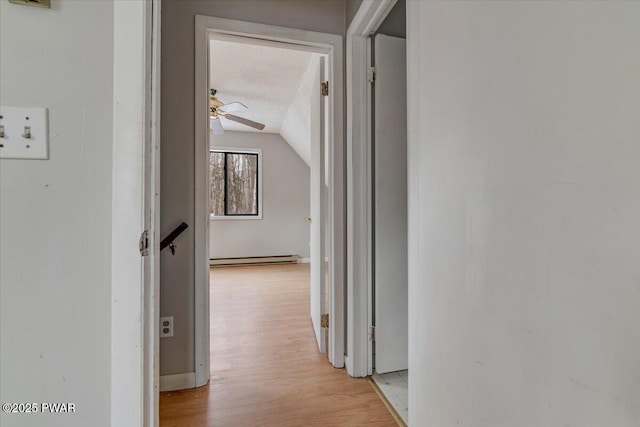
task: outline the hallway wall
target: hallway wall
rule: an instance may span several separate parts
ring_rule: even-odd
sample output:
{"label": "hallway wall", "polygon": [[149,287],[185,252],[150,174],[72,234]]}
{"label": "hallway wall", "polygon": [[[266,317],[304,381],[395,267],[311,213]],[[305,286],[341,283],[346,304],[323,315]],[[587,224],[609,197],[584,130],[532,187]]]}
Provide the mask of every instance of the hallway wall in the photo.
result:
{"label": "hallway wall", "polygon": [[634,427],[640,425],[640,34],[640,2],[435,2],[409,1],[408,6],[408,37],[410,265],[410,419],[418,425],[482,427],[601,426]]}
{"label": "hallway wall", "polygon": [[161,340],[161,375],[191,372],[195,371],[194,348],[194,115],[194,27],[196,14],[345,35],[346,0],[247,0],[243,1],[227,0],[200,1],[196,0],[163,0],[162,5],[162,86],[161,109],[162,119],[161,234],[165,235],[184,220],[190,226],[181,238],[175,257],[163,250],[161,261],[161,300],[167,305],[162,309],[174,317],[174,337]]}
{"label": "hallway wall", "polygon": [[346,0],[346,28],[348,28],[356,14],[363,0]]}
{"label": "hallway wall", "polygon": [[0,101],[7,106],[44,107],[49,108],[49,160],[0,159],[0,357],[1,369],[0,394],[2,402],[74,402],[77,413],[64,414],[0,413],[1,426],[105,427],[110,425],[111,394],[111,281],[113,110],[114,5],[112,1],[54,0],[50,10],[0,1]]}

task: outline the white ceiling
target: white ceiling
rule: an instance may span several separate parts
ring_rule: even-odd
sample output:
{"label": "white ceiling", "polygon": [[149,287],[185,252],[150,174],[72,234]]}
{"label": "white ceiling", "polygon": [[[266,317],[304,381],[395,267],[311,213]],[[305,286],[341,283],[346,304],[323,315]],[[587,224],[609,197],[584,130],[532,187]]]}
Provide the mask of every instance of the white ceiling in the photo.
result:
{"label": "white ceiling", "polygon": [[[307,164],[310,166],[311,147],[311,111],[312,93],[313,90],[319,90],[319,83],[320,59],[318,55],[314,55],[309,62],[309,66],[303,75],[298,89],[296,94],[292,100],[281,127],[280,134]],[[316,100],[319,101],[320,96],[316,93]]]}
{"label": "white ceiling", "polygon": [[[298,91],[303,76],[309,65],[312,53],[288,49],[218,40],[210,40],[210,87],[217,89],[217,97],[224,103],[237,101],[246,105],[249,109],[233,114],[266,124],[265,129],[261,132],[280,133],[284,119]],[[249,127],[222,118],[222,124],[225,130],[236,131],[257,131]]]}

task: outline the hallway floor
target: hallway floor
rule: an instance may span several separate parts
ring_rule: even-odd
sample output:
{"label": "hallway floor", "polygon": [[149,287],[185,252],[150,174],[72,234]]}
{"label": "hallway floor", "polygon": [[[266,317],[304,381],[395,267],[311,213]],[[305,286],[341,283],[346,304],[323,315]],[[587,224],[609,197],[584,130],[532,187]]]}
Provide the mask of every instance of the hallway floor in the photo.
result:
{"label": "hallway floor", "polygon": [[332,368],[325,355],[318,352],[309,314],[309,264],[289,264],[285,265],[217,268],[211,270],[211,380],[209,385],[195,389],[160,393],[160,427],[214,427],[301,426],[393,426],[397,425],[366,379],[355,379],[348,376],[344,370]]}
{"label": "hallway floor", "polygon": [[381,374],[375,373],[372,377],[374,381],[378,386],[380,390],[385,396],[390,405],[394,408],[403,421],[408,425],[408,370],[399,371]]}

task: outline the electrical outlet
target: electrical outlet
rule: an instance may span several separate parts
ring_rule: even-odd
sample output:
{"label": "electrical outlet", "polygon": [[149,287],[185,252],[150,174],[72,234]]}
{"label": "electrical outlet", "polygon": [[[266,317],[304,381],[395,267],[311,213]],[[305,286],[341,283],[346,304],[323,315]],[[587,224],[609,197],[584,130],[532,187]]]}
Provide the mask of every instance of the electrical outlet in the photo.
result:
{"label": "electrical outlet", "polygon": [[160,338],[171,337],[173,336],[173,330],[174,332],[173,323],[173,316],[170,316],[166,317],[161,317],[160,320]]}

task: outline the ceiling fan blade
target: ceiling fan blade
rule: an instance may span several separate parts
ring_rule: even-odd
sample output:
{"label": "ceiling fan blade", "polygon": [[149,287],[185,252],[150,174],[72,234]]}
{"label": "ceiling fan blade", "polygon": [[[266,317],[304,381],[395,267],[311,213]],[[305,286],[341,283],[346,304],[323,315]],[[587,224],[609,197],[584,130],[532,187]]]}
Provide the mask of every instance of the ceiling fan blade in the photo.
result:
{"label": "ceiling fan blade", "polygon": [[248,107],[243,104],[239,102],[230,102],[232,103],[225,104],[218,107],[218,110],[222,111],[224,113],[229,113],[239,111],[246,110]]}
{"label": "ceiling fan blade", "polygon": [[259,130],[263,130],[265,127],[265,125],[245,118],[229,114],[226,114],[224,117],[228,119],[245,125]]}
{"label": "ceiling fan blade", "polygon": [[217,118],[211,118],[210,121],[210,129],[212,134],[215,135],[220,135],[224,134],[224,130],[221,123],[220,119],[216,117]]}

